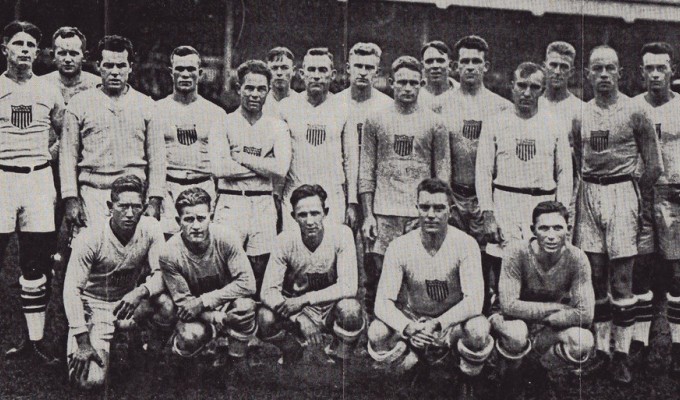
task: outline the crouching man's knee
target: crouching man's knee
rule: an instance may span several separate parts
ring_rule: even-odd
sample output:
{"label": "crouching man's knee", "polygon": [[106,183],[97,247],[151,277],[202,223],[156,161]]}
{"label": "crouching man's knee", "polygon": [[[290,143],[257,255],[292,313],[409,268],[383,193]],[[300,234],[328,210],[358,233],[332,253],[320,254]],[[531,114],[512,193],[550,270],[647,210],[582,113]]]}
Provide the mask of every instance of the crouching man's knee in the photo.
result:
{"label": "crouching man's knee", "polygon": [[[94,361],[90,361],[87,375],[83,378],[76,378],[71,375],[71,379],[80,390],[96,390],[101,389],[104,387],[107,377],[109,357],[107,352],[103,351],[98,351],[98,354],[103,363],[103,367]],[[72,375],[73,371],[69,370]]]}
{"label": "crouching man's knee", "polygon": [[355,341],[363,330],[365,326],[365,321],[362,309],[360,303],[354,299],[343,299],[338,302],[335,308],[335,320],[333,328],[334,332],[345,341]]}
{"label": "crouching man's knee", "polygon": [[587,360],[594,346],[594,338],[592,333],[588,330],[578,327],[571,327],[559,333],[559,341],[549,348],[545,354],[541,357],[541,363],[546,369],[553,370],[567,368],[578,368],[581,364]]}
{"label": "crouching man's knee", "polygon": [[496,339],[496,349],[501,356],[509,360],[519,360],[525,356],[531,349],[531,343],[529,339],[529,335],[528,328],[525,322],[521,320],[505,320],[502,315],[492,316],[492,325],[493,335]]}
{"label": "crouching man's knee", "polygon": [[178,322],[173,339],[172,347],[172,351],[176,354],[183,357],[193,357],[197,355],[211,342],[214,337],[214,332],[211,325],[201,321],[186,322]]}
{"label": "crouching man's knee", "polygon": [[477,316],[465,322],[462,327],[463,335],[457,343],[457,350],[460,356],[460,368],[463,373],[470,376],[475,376],[479,374],[492,351],[494,346],[494,341],[490,334],[490,322],[483,316]]}
{"label": "crouching man's knee", "polygon": [[249,341],[255,337],[257,329],[256,312],[256,305],[255,301],[249,298],[237,298],[222,312],[227,323],[223,324],[223,331],[230,337],[229,346],[229,355],[233,357],[240,358],[245,357]]}
{"label": "crouching man's knee", "polygon": [[368,353],[374,359],[378,366],[386,369],[390,368],[396,370],[396,372],[403,372],[413,367],[418,361],[418,357],[398,335],[394,331],[381,321],[377,319],[370,324],[368,331]]}
{"label": "crouching man's knee", "polygon": [[258,337],[264,341],[269,341],[283,333],[283,328],[277,316],[273,311],[266,307],[259,307],[256,314],[256,317],[258,329]]}
{"label": "crouching man's knee", "polygon": [[154,307],[154,312],[152,319],[153,324],[161,328],[167,328],[172,326],[177,322],[176,313],[176,308],[174,303],[169,295],[165,293],[159,295],[152,298],[151,301]]}

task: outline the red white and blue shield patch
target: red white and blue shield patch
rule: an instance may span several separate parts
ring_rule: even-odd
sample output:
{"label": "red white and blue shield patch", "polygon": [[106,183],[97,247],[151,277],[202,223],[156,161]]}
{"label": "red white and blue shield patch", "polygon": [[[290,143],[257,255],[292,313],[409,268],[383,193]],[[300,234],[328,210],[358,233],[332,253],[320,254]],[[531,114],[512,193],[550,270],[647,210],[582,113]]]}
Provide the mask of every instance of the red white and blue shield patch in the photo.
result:
{"label": "red white and blue shield patch", "polygon": [[32,121],[32,105],[20,105],[16,106],[12,105],[11,108],[11,124],[20,129],[25,129],[31,125]]}
{"label": "red white and blue shield patch", "polygon": [[329,279],[328,274],[324,273],[306,273],[307,281],[308,283],[307,288],[312,291],[320,290],[325,288],[331,285],[331,283]]}
{"label": "red white and blue shield patch", "polygon": [[189,126],[176,126],[176,130],[177,138],[178,142],[183,145],[191,145],[197,141],[197,134],[196,129],[194,124]]}
{"label": "red white and blue shield patch", "polygon": [[596,152],[600,152],[606,150],[608,147],[609,130],[598,130],[594,131],[591,131],[590,142],[590,146],[592,150]]}
{"label": "red white and blue shield patch", "polygon": [[426,291],[429,297],[434,301],[438,302],[442,302],[448,298],[449,294],[449,290],[448,285],[446,281],[438,280],[426,280]]}
{"label": "red white and blue shield patch", "polygon": [[306,138],[309,144],[313,146],[318,146],[324,143],[326,139],[326,126],[318,124],[308,124],[307,127]]}
{"label": "red white and blue shield patch", "polygon": [[395,135],[395,139],[393,148],[396,153],[401,156],[406,156],[411,155],[413,150],[413,146],[414,136],[400,135]]}
{"label": "red white and blue shield patch", "polygon": [[478,140],[481,132],[482,125],[482,121],[468,120],[464,120],[463,128],[462,131],[462,135],[467,139],[472,140]]}
{"label": "red white and blue shield patch", "polygon": [[536,147],[534,139],[516,139],[516,154],[519,159],[526,162],[530,160],[535,156],[536,152]]}

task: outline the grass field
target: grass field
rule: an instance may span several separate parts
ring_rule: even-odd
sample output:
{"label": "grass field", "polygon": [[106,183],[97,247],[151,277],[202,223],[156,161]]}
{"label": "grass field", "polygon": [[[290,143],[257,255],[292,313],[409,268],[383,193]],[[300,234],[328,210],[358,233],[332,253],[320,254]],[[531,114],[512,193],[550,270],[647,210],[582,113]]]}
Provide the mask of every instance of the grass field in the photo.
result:
{"label": "grass field", "polygon": [[[186,363],[182,365],[183,371],[178,371],[162,357],[142,363],[130,363],[117,346],[113,349],[110,382],[106,390],[99,393],[83,393],[68,387],[63,369],[50,369],[32,364],[28,361],[8,361],[0,354],[0,399],[82,399],[97,398],[120,399],[388,399],[444,399],[453,397],[455,386],[441,373],[433,374],[430,380],[415,390],[404,390],[402,381],[398,378],[373,369],[367,356],[358,355],[342,366],[329,364],[309,352],[302,363],[292,368],[283,368],[277,364],[278,352],[273,348],[265,345],[258,353],[259,364],[253,361],[239,371],[241,378],[236,382],[226,382],[224,373],[219,375],[202,364]],[[571,399],[634,400],[638,399],[661,400],[680,399],[680,381],[671,379],[663,372],[638,367],[634,369],[635,379],[633,386],[622,388],[603,378],[570,379],[561,381],[556,393],[558,399]],[[0,272],[0,349],[3,353],[19,338],[23,321],[18,302],[18,289],[14,287],[19,275],[16,259],[16,248],[13,243],[8,250],[6,260]],[[657,309],[652,328],[654,332],[651,359],[653,365],[667,366],[670,346],[668,327],[660,316],[660,304]],[[49,308],[47,333],[53,346],[58,347],[58,334],[65,332],[66,327],[59,297],[60,289],[57,284],[54,299]],[[491,389],[489,382],[481,381],[478,388],[482,399],[488,398]]]}

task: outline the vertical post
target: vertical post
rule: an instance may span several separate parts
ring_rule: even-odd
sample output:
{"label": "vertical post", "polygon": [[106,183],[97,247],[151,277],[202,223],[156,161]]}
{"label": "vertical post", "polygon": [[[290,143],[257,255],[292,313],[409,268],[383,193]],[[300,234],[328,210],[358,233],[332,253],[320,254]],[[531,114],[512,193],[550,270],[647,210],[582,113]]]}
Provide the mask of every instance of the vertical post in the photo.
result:
{"label": "vertical post", "polygon": [[20,0],[16,0],[14,8],[14,19],[16,20],[20,20],[21,18],[21,5],[22,1]]}
{"label": "vertical post", "polygon": [[430,26],[430,9],[429,5],[426,5],[422,14],[421,15],[421,24],[422,28],[421,35],[421,45],[423,45],[429,41],[430,32],[429,34]]}
{"label": "vertical post", "polygon": [[223,74],[223,92],[229,92],[231,86],[230,84],[231,70],[233,55],[233,42],[234,20],[233,0],[225,0],[225,19],[224,42]]}
{"label": "vertical post", "polygon": [[109,35],[110,33],[110,27],[111,23],[110,18],[110,0],[104,0],[104,35]]}

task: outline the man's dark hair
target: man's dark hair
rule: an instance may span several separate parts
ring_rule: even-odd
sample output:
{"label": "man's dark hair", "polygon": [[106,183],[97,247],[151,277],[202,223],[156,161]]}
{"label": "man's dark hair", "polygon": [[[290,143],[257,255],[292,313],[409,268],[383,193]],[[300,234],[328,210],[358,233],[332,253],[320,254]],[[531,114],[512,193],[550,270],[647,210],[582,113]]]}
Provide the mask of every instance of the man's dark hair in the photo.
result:
{"label": "man's dark hair", "polygon": [[419,183],[417,187],[417,198],[421,192],[425,192],[433,194],[438,193],[445,193],[447,197],[449,204],[451,204],[453,199],[453,193],[451,187],[447,183],[440,179],[436,178],[427,178]]}
{"label": "man's dark hair", "polygon": [[42,36],[42,33],[39,28],[35,25],[29,22],[23,21],[19,21],[15,20],[6,25],[3,30],[2,38],[4,45],[15,35],[20,32],[24,32],[31,36],[36,40],[36,44],[39,44]]}
{"label": "man's dark hair", "polygon": [[266,77],[267,83],[269,86],[272,78],[272,73],[264,62],[260,60],[248,60],[240,65],[237,70],[238,82],[242,85],[245,79],[246,75],[250,73],[263,75]]}
{"label": "man's dark hair", "polygon": [[55,48],[56,39],[60,38],[69,39],[67,38],[78,37],[81,41],[82,45],[81,48],[84,54],[87,47],[87,43],[85,35],[76,27],[64,26],[58,29],[52,36],[52,48]]}
{"label": "man's dark hair", "polygon": [[449,46],[444,42],[439,40],[436,40],[428,42],[421,48],[420,56],[421,54],[421,60],[424,56],[424,54],[428,48],[433,48],[446,55],[449,56],[451,52]]}
{"label": "man's dark hair", "polygon": [[391,69],[391,73],[392,77],[399,69],[406,68],[418,72],[422,74],[422,66],[420,62],[414,57],[410,56],[399,56],[392,64]]}
{"label": "man's dark hair", "polygon": [[332,66],[334,62],[334,58],[332,53],[330,52],[328,48],[322,47],[319,47],[315,48],[311,48],[306,52],[305,57],[308,56],[325,56],[329,57]]}
{"label": "man's dark hair", "polygon": [[513,82],[516,77],[526,78],[532,75],[537,72],[541,72],[545,78],[545,70],[538,64],[531,62],[522,62],[516,69],[513,74]]}
{"label": "man's dark hair", "polygon": [[532,213],[532,224],[535,224],[540,215],[554,213],[558,213],[564,218],[567,223],[569,223],[569,214],[567,209],[561,202],[555,201],[543,201],[537,205],[534,209]]}
{"label": "man's dark hair", "polygon": [[477,50],[484,53],[484,59],[488,60],[489,47],[487,42],[479,36],[473,35],[468,36],[464,37],[457,41],[454,46],[454,58],[457,60],[459,57],[459,52],[461,48]]}
{"label": "man's dark hair", "polygon": [[180,193],[175,202],[175,208],[179,216],[181,216],[184,208],[203,204],[207,205],[209,211],[211,208],[212,200],[210,194],[202,188],[198,187],[192,187],[185,190]]}
{"label": "man's dark hair", "polygon": [[642,46],[640,53],[640,60],[646,53],[655,54],[669,54],[671,66],[674,62],[675,56],[673,48],[669,43],[665,42],[650,42],[652,43],[647,43]]}
{"label": "man's dark hair", "polygon": [[349,52],[349,59],[353,55],[363,56],[367,56],[374,55],[380,59],[382,54],[382,50],[380,48],[377,44],[371,42],[367,43],[362,42],[358,42],[352,46]]}
{"label": "man's dark hair", "polygon": [[174,56],[182,57],[187,56],[193,54],[199,57],[199,64],[201,58],[200,54],[194,47],[186,45],[182,45],[175,48],[172,52],[170,56],[170,60],[171,64]]}
{"label": "man's dark hair", "polygon": [[132,63],[134,59],[134,50],[132,42],[128,39],[124,37],[117,35],[108,35],[101,39],[98,44],[96,54],[96,61],[102,61],[102,54],[103,50],[106,50],[116,52],[123,52],[127,50],[128,54],[127,59],[129,63]]}
{"label": "man's dark hair", "polygon": [[321,201],[322,207],[325,211],[326,207],[325,202],[327,198],[327,192],[320,185],[316,184],[311,185],[307,184],[304,184],[295,189],[291,195],[290,202],[294,213],[294,210],[299,201],[305,198],[317,196]]}
{"label": "man's dark hair", "polygon": [[140,194],[141,197],[144,201],[146,193],[146,189],[144,184],[140,178],[135,175],[125,175],[114,180],[111,187],[110,198],[112,202],[117,202],[119,199],[121,193],[128,192],[132,192]]}
{"label": "man's dark hair", "polygon": [[281,46],[270,49],[268,53],[266,59],[269,62],[278,61],[283,59],[284,57],[289,59],[294,62],[294,55],[291,50],[286,47]]}

